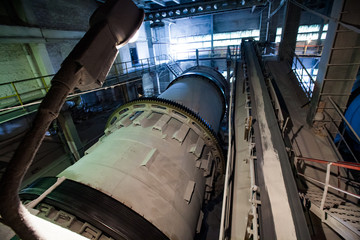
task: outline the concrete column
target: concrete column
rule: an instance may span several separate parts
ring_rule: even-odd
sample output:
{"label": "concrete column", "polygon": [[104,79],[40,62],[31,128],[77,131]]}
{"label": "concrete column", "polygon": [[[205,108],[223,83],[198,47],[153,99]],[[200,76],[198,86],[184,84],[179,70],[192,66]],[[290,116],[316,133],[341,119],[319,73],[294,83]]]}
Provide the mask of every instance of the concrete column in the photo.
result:
{"label": "concrete column", "polygon": [[67,144],[74,157],[76,161],[80,159],[84,154],[84,150],[79,136],[73,121],[72,118],[71,113],[68,111],[62,111],[59,115],[58,120],[64,135],[66,139]]}
{"label": "concrete column", "polygon": [[150,64],[155,64],[154,57],[155,56],[154,53],[154,49],[152,39],[152,35],[150,26],[150,22],[148,21],[146,21],[145,24],[145,28],[146,36],[149,52]]}
{"label": "concrete column", "polygon": [[164,41],[165,51],[164,49],[163,54],[170,54],[170,30],[169,32],[170,24],[172,23],[168,22],[165,22],[164,31],[164,39],[161,40]]}
{"label": "concrete column", "polygon": [[[32,51],[33,55],[33,57],[37,65],[40,75],[41,76],[53,74],[55,73],[53,66],[52,66],[50,58],[45,44],[39,43],[30,43],[29,45]],[[50,79],[48,78],[46,79],[45,80],[47,85],[51,84],[50,83]]]}
{"label": "concrete column", "polygon": [[122,85],[120,86],[122,95],[123,97],[123,101],[126,102],[130,101],[130,99],[128,93],[128,88],[127,86],[128,84],[124,85]]}
{"label": "concrete column", "polygon": [[148,73],[144,73],[142,76],[142,85],[145,98],[146,97],[150,97],[154,95],[154,81],[153,81],[151,73],[150,72]]}
{"label": "concrete column", "polygon": [[271,7],[271,3],[269,3],[267,7],[261,12],[260,17],[260,42],[263,42],[267,40],[268,22],[267,20],[268,16],[269,8]]}
{"label": "concrete column", "polygon": [[[40,77],[36,80],[39,87],[39,95],[41,90],[42,95],[45,95],[50,86],[51,78],[47,77],[41,77],[44,76],[49,75],[54,73],[54,69],[51,63],[49,55],[46,48],[46,45],[42,43],[33,43],[29,44],[23,44],[23,49],[34,77]],[[33,97],[37,99],[37,95]],[[27,82],[22,83],[27,85]]]}
{"label": "concrete column", "polygon": [[[278,20],[283,14],[284,9],[282,7],[270,20],[269,24],[267,37],[266,40],[270,42],[275,42],[276,37],[276,33],[278,24]],[[271,13],[275,11],[280,5],[281,0],[274,0],[271,4]]]}
{"label": "concrete column", "polygon": [[[286,5],[285,16],[285,24],[284,22],[282,37],[281,42],[279,48],[279,57],[281,61],[286,61],[290,63],[291,63],[294,56],[294,51],[296,46],[296,42],[299,24],[300,24],[301,10],[302,9],[298,7],[291,3],[292,2],[287,1]],[[297,1],[301,3],[303,1]]]}
{"label": "concrete column", "polygon": [[[214,51],[214,42],[213,38],[214,32],[214,19],[213,15],[209,15],[211,16],[210,21],[210,25],[211,25],[210,29],[211,41],[211,53],[213,57]],[[213,59],[211,61],[211,67],[214,67],[215,65],[215,63]]]}
{"label": "concrete column", "polygon": [[123,67],[121,63],[122,63],[121,56],[120,57],[120,52],[118,52],[118,54],[114,61],[113,65],[113,69],[115,73],[117,76],[122,74],[123,72]]}

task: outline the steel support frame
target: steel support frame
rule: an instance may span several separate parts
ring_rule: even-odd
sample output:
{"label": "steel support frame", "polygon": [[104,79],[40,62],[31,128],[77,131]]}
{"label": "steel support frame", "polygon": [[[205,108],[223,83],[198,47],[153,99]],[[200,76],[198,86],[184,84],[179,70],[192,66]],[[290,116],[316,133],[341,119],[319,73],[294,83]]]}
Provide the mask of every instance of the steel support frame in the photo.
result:
{"label": "steel support frame", "polygon": [[258,6],[265,5],[267,1],[263,0],[249,0],[245,1],[235,0],[217,0],[219,1],[201,2],[196,2],[188,4],[183,4],[176,6],[160,8],[155,10],[147,11],[145,17],[144,21],[151,21],[158,22],[164,19],[169,18],[173,19],[180,18],[210,14],[221,12],[243,9],[244,8],[250,8],[253,6]]}
{"label": "steel support frame", "polygon": [[77,130],[75,126],[70,112],[68,111],[62,111],[59,115],[58,120],[66,140],[66,144],[67,144],[76,162],[77,161],[84,155],[84,150],[79,136]]}
{"label": "steel support frame", "polygon": [[300,23],[301,12],[301,8],[300,8],[296,6],[292,3],[287,1],[286,5],[286,9],[284,23],[282,36],[281,41],[279,47],[279,56],[280,60],[286,61],[290,63],[291,65],[294,56],[296,45],[298,30]]}
{"label": "steel support frame", "polygon": [[[319,70],[313,92],[313,96],[311,100],[307,118],[308,124],[318,128],[323,126],[322,119],[319,121],[319,117],[323,117],[327,121],[332,118],[336,121],[341,121],[341,117],[337,115],[336,111],[328,112],[329,116],[323,114],[325,109],[329,107],[330,103],[327,96],[331,96],[340,109],[346,109],[350,94],[360,66],[359,49],[360,44],[358,32],[349,29],[344,26],[344,21],[348,24],[355,25],[359,22],[358,8],[359,9],[358,1],[354,0],[340,0],[333,3],[327,34],[319,65]],[[334,127],[330,126],[330,132],[335,132]]]}

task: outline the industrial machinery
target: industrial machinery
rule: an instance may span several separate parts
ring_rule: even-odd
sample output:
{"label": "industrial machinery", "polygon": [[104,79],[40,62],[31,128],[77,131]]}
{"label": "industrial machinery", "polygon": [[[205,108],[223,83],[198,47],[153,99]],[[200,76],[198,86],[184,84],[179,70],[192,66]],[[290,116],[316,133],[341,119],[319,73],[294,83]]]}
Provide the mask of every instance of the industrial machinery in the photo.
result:
{"label": "industrial machinery", "polygon": [[[223,153],[217,137],[220,122],[226,110],[226,92],[229,85],[220,73],[208,67],[198,66],[189,69],[173,81],[158,98],[143,98],[132,101],[118,108],[108,120],[104,136],[94,145],[87,150],[84,157],[58,175],[63,180],[40,202],[36,202],[37,215],[93,239],[182,239],[180,240],[193,239],[196,231],[201,227],[202,217],[201,209],[204,199],[210,199],[215,176],[222,172],[224,163]],[[57,182],[57,177],[40,179],[19,193],[22,201],[32,201]]]}

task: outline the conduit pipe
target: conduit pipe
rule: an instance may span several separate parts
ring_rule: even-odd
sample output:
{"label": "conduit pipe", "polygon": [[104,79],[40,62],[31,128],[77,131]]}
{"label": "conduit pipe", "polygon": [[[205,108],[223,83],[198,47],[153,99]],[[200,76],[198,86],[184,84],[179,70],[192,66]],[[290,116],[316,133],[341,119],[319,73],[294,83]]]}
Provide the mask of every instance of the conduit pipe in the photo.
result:
{"label": "conduit pipe", "polygon": [[53,120],[57,118],[60,110],[66,99],[67,95],[77,87],[81,89],[89,89],[102,84],[117,54],[116,47],[126,44],[140,26],[144,18],[144,14],[143,10],[138,9],[134,3],[130,0],[123,1],[111,0],[95,11],[90,20],[90,29],[75,47],[68,57],[64,61],[61,68],[53,78],[51,87],[40,106],[31,128],[23,139],[13,157],[10,161],[0,183],[0,207],[1,221],[12,228],[18,235],[21,239],[44,239],[46,234],[46,229],[39,229],[32,225],[28,212],[21,203],[18,194],[19,188],[24,176],[32,162],[34,157],[42,142],[49,126]]}

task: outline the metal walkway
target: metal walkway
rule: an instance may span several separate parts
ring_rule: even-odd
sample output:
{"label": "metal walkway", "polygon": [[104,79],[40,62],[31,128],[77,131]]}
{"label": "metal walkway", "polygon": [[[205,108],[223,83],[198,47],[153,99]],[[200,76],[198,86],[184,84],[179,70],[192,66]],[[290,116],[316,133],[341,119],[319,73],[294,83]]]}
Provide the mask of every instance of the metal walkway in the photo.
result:
{"label": "metal walkway", "polygon": [[181,75],[183,71],[180,66],[177,62],[172,60],[171,62],[167,63],[167,67],[174,76],[177,77]]}
{"label": "metal walkway", "polygon": [[333,162],[322,160],[298,157],[295,161],[300,161],[304,164],[309,163],[317,163],[318,165],[312,165],[312,167],[318,167],[319,165],[325,165],[326,169],[325,178],[322,180],[316,178],[316,176],[310,177],[309,174],[304,174],[298,171],[298,175],[303,178],[306,182],[307,189],[304,192],[306,193],[300,195],[304,201],[304,206],[307,206],[316,216],[320,218],[322,222],[326,224],[341,236],[347,239],[360,239],[360,207],[358,203],[360,198],[353,186],[358,184],[355,180],[349,179],[347,171],[342,171],[345,169],[350,169],[360,171],[360,164],[345,162]]}
{"label": "metal walkway", "polygon": [[323,195],[323,191],[314,185],[308,184],[309,188],[304,196],[310,200],[311,204],[310,210],[324,222],[346,239],[360,239],[360,207],[335,195],[336,194],[328,193],[324,207],[325,210],[321,211],[321,203]]}
{"label": "metal walkway", "polygon": [[[50,87],[51,83],[50,82],[54,75],[46,75],[48,76],[43,76],[5,83],[0,84],[0,98],[1,102],[0,107],[0,124],[11,120],[37,111],[38,105],[40,103]],[[69,98],[89,92],[128,83],[133,81],[136,79],[141,80],[142,76],[144,72],[155,71],[160,68],[166,68],[166,65],[169,60],[169,56],[159,56],[152,59],[148,58],[139,60],[141,64],[135,65],[130,62],[114,63],[104,84],[101,88],[69,95]]]}

